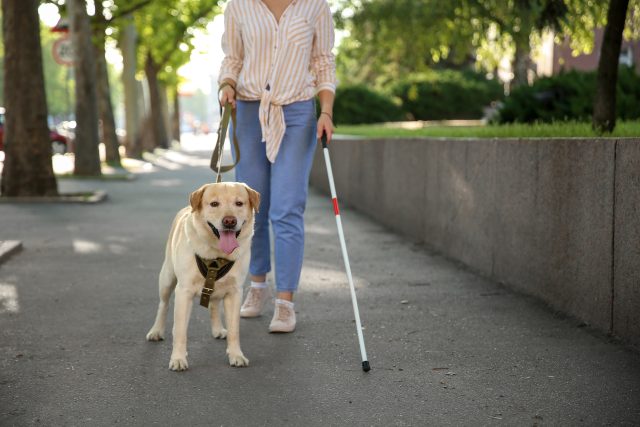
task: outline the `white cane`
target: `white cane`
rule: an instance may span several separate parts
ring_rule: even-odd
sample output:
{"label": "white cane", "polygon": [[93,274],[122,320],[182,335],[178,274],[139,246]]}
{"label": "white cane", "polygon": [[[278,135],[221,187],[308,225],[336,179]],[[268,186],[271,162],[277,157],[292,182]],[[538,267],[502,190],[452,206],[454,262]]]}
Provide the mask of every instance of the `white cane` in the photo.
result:
{"label": "white cane", "polygon": [[321,139],[329,182],[338,232],[344,262],[350,290],[357,332],[362,360],[362,369],[367,373],[370,369],[370,365],[367,357],[360,318],[357,300],[348,256],[338,204],[330,160],[326,134],[324,132]]}

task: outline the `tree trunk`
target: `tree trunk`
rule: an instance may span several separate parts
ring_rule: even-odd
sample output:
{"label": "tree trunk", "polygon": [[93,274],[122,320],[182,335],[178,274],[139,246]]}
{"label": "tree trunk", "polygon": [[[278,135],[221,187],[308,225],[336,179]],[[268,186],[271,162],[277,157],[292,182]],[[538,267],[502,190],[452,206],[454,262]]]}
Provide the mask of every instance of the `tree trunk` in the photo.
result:
{"label": "tree trunk", "polygon": [[147,114],[142,124],[142,130],[140,135],[141,143],[143,150],[152,152],[157,146],[155,140],[154,133],[152,129],[152,119],[151,114]]}
{"label": "tree trunk", "polygon": [[173,91],[173,97],[172,132],[172,138],[179,143],[181,139],[180,130],[180,103],[178,90],[176,85]]}
{"label": "tree trunk", "polygon": [[515,46],[515,52],[512,66],[514,77],[511,84],[511,88],[523,85],[529,85],[528,73],[531,68],[532,61],[531,60],[530,33],[525,35],[515,34],[514,37],[516,39]]}
{"label": "tree trunk", "polygon": [[122,76],[124,89],[125,107],[126,145],[127,156],[131,158],[142,158],[142,143],[140,135],[140,116],[138,104],[139,100],[138,82],[135,77],[137,65],[136,50],[136,30],[132,20],[129,16],[128,22],[123,31],[119,44],[123,58],[123,69]]}
{"label": "tree trunk", "polygon": [[598,67],[596,92],[594,102],[594,109],[592,126],[595,131],[599,133],[614,131],[616,122],[616,91],[619,63],[619,58],[622,41],[622,34],[624,29],[629,0],[611,0],[607,16],[607,22],[604,33]]}
{"label": "tree trunk", "polygon": [[154,147],[168,148],[168,137],[163,112],[162,101],[158,79],[159,70],[150,54],[148,54],[145,63],[145,72],[148,84],[150,108],[150,121]]}
{"label": "tree trunk", "polygon": [[166,86],[162,83],[159,83],[159,88],[161,103],[162,110],[163,122],[165,126],[165,131],[167,136],[168,146],[171,146],[172,142],[173,142],[171,138],[172,133],[171,124],[171,116],[170,112],[168,95]]}
{"label": "tree trunk", "polygon": [[2,17],[5,57],[4,62],[4,102],[6,110],[4,129],[4,145],[5,157],[0,186],[0,193],[4,196],[48,196],[57,195],[57,184],[53,171],[51,158],[52,150],[47,121],[47,109],[43,71],[38,10],[39,0],[2,0]]}
{"label": "tree trunk", "polygon": [[106,20],[103,14],[103,6],[101,1],[95,2],[96,8],[95,19],[97,24],[94,33],[94,46],[96,62],[96,80],[99,116],[102,126],[102,140],[105,146],[105,160],[107,164],[117,167],[121,167],[121,162],[119,150],[119,144],[117,136],[112,104],[110,96],[110,89],[105,52],[105,36],[104,32],[106,25]]}
{"label": "tree trunk", "polygon": [[75,52],[75,63],[74,67],[76,84],[76,118],[75,141],[75,175],[89,175],[93,176],[101,174],[99,150],[98,112],[95,81],[96,69],[92,39],[92,35],[86,10],[85,0],[67,0],[67,5],[70,22],[71,36]]}

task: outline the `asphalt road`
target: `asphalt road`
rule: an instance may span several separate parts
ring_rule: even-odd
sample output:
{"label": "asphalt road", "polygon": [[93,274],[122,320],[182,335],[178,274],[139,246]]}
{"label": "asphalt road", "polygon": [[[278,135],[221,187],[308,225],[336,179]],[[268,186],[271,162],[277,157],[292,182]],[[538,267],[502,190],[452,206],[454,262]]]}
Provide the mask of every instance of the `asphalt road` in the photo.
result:
{"label": "asphalt road", "polygon": [[189,192],[212,179],[205,151],[168,152],[133,182],[59,180],[61,190],[107,189],[110,200],[96,205],[32,204],[0,205],[0,240],[21,240],[25,250],[0,265],[0,425],[254,426],[437,425],[638,425],[640,421],[640,355],[529,298],[483,278],[388,231],[345,206],[341,207],[372,371],[362,373],[350,299],[339,248],[331,201],[312,191],[306,213],[306,251],[301,290],[295,299],[299,326],[294,334],[270,335],[267,331],[272,305],[262,317],[241,321],[241,344],[251,366],[237,369],[227,365],[224,342],[211,338],[207,311],[194,305],[189,331],[189,370],[183,373],[168,371],[171,342],[171,310],[166,342],[150,343],[144,339],[154,317],[157,301],[157,279],[170,222],[176,211],[187,204]]}

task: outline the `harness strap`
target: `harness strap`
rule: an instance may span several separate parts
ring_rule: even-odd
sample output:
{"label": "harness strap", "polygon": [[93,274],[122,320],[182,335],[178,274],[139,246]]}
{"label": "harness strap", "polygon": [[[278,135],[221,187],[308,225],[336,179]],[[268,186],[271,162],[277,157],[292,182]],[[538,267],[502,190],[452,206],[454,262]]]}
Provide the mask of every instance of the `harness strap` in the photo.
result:
{"label": "harness strap", "polygon": [[211,260],[207,260],[203,259],[196,254],[195,255],[196,263],[199,270],[205,279],[205,283],[201,294],[200,305],[206,308],[209,304],[210,298],[215,289],[215,282],[225,276],[232,268],[235,262],[224,258],[218,258]]}

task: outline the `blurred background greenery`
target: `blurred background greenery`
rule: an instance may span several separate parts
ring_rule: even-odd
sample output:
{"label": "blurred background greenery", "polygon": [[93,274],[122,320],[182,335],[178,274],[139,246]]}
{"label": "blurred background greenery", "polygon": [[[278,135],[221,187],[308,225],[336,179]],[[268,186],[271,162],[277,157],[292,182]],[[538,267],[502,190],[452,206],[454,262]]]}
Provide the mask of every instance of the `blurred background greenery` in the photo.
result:
{"label": "blurred background greenery", "polygon": [[[334,116],[339,132],[376,136],[395,131],[395,135],[534,136],[600,135],[613,130],[617,119],[624,122],[617,134],[640,137],[640,0],[354,0],[329,0],[336,24],[336,55],[338,84]],[[37,7],[42,63],[21,78],[36,81],[41,71],[44,77],[48,123],[69,138],[68,151],[76,152],[76,165],[94,162],[82,174],[100,175],[100,164],[83,155],[105,146],[104,162],[120,167],[120,156],[140,158],[143,153],[179,142],[183,133],[206,134],[217,128],[219,117],[216,80],[221,58],[222,12],[227,1],[208,0],[3,0],[3,35],[0,58],[6,64],[0,73],[0,106],[5,106],[6,91],[18,87],[5,79],[7,51],[17,47],[5,45],[6,34],[29,32],[5,12]],[[97,71],[86,80],[95,87],[85,92],[76,83],[89,61]],[[77,118],[93,105],[100,107],[95,118]],[[59,57],[69,45],[76,51],[75,61]],[[80,31],[86,19],[88,31],[74,39]],[[509,124],[503,131],[490,129]]]}
{"label": "blurred background greenery", "polygon": [[[336,101],[336,121],[344,125],[410,120],[486,119],[499,123],[520,122],[524,123],[590,119],[595,88],[595,71],[609,2],[589,0],[459,0],[448,2],[433,0],[372,0],[356,1],[332,0],[331,4],[337,28],[337,67],[340,84]],[[151,57],[159,81],[169,103],[177,96],[182,107],[181,117],[182,129],[205,130],[214,128],[217,118],[214,93],[220,57],[221,13],[226,2],[211,0],[104,0],[97,9],[93,0],[88,0],[87,8],[95,32],[102,32],[106,46],[111,98],[118,128],[125,129],[124,96],[121,53],[123,29],[134,22],[138,62],[135,77],[139,83],[142,97],[147,96],[145,62]],[[54,42],[65,34],[50,31],[61,19],[64,26],[66,9],[64,0],[40,1],[41,35],[48,110],[53,121],[74,120],[74,76],[70,67],[56,63],[52,54]],[[618,85],[618,115],[625,120],[638,119],[640,115],[638,84],[640,68],[640,0],[631,0],[620,60],[623,68]],[[0,84],[0,106],[3,88]]]}

